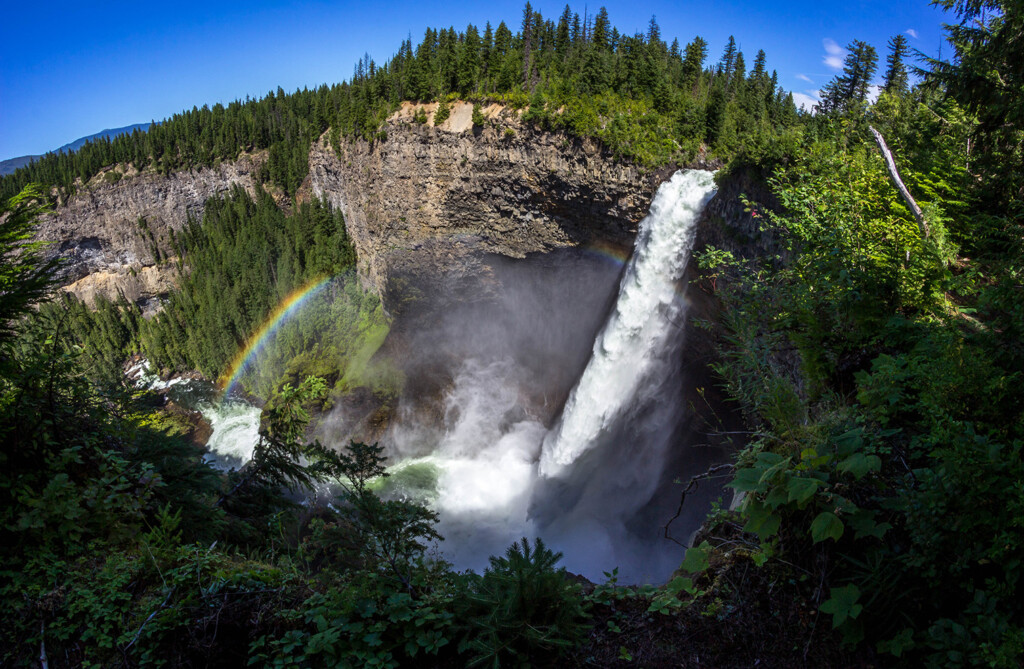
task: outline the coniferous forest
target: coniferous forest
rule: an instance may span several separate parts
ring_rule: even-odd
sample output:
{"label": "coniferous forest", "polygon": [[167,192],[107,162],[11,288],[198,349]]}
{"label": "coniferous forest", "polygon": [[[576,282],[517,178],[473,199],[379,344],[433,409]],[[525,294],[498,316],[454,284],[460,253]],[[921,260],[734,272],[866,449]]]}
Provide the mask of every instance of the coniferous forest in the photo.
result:
{"label": "coniferous forest", "polygon": [[683,47],[676,39],[667,45],[653,17],[646,34],[622,35],[612,25],[605,9],[584,24],[568,6],[556,22],[526,7],[516,34],[503,20],[494,28],[428,29],[418,46],[406,39],[391,60],[380,66],[367,57],[356,64],[351,78],[342,84],[287,94],[279,89],[260,99],[190,110],[153,125],[150,130],[89,143],[74,153],[50,154],[0,181],[0,198],[9,199],[31,181],[59,187],[66,195],[110,164],[127,164],[164,173],[236,159],[241,153],[268,150],[268,158],[260,179],[293,195],[306,175],[309,143],[330,128],[334,143],[342,137],[380,138],[380,124],[404,101],[455,99],[502,102],[518,108],[529,108],[531,121],[548,129],[563,128],[579,136],[596,136],[621,156],[649,165],[689,160],[703,142],[723,157],[739,153],[761,155],[797,121],[797,112],[788,95],[781,90],[762,50],[755,55],[750,70],[732,38],[719,63],[708,51],[707,42],[699,37]]}
{"label": "coniferous forest", "polygon": [[[45,157],[0,181],[0,574],[0,662],[5,666],[837,666],[1019,667],[1024,656],[1024,173],[1024,8],[1001,0],[936,0],[947,13],[948,60],[913,55],[901,35],[880,46],[855,40],[814,114],[798,111],[759,51],[748,64],[733,40],[716,60],[703,39],[668,42],[653,18],[645,34],[622,35],[602,8],[592,19],[569,9],[553,20],[527,6],[515,23],[428,31],[416,47],[407,39],[383,66],[364,58],[346,83],[184,112],[139,132]],[[735,460],[722,468],[743,502],[717,505],[668,584],[636,587],[580,583],[541,540],[516,542],[481,574],[456,572],[428,548],[438,537],[436,513],[415,501],[382,498],[377,483],[387,473],[381,447],[354,442],[340,452],[307,440],[307,426],[330,397],[364,383],[386,392],[400,382],[366,363],[388,332],[381,305],[350,277],[357,260],[341,215],[316,199],[280,209],[269,191],[293,197],[306,175],[309,144],[325,132],[335,146],[354,138],[386,143],[383,122],[402,101],[501,101],[538,129],[597,139],[619,159],[650,169],[710,155],[723,163],[719,181],[743,180],[746,213],[760,224],[771,251],[745,254],[708,246],[694,252],[701,289],[720,307],[716,321],[701,324],[721,343],[713,372],[745,424],[740,432],[708,420],[705,431],[735,445]],[[87,307],[71,298],[53,299],[55,265],[31,233],[40,216],[111,164],[169,173],[267,150],[261,191],[216,197],[174,240],[181,287],[151,320],[125,300]],[[141,352],[163,368],[218,376],[282,298],[321,276],[340,276],[309,322],[282,331],[264,377],[246,379],[248,391],[268,398],[252,462],[236,472],[222,473],[206,463],[185,419],[129,385],[120,372],[127,357]],[[901,194],[880,147],[884,144],[913,203]],[[327,495],[331,504],[299,504],[296,499]]]}

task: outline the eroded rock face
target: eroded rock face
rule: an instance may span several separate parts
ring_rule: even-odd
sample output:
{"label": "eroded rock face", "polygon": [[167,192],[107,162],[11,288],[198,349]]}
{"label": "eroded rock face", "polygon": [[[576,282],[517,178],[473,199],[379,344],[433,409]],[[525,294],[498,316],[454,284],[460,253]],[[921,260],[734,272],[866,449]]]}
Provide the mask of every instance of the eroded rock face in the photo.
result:
{"label": "eroded rock face", "polygon": [[[429,122],[421,125],[412,120],[417,106],[407,104],[384,124],[385,140],[342,140],[337,154],[324,136],[310,150],[310,173],[299,197],[324,197],[345,213],[348,228],[360,257],[360,276],[380,293],[388,310],[396,313],[425,291],[458,294],[461,285],[487,269],[479,260],[485,253],[515,258],[556,250],[604,243],[629,253],[638,222],[645,216],[657,185],[671,174],[671,168],[655,173],[616,160],[596,142],[535,130],[520,121],[518,112],[495,105],[483,109],[488,121],[483,128],[472,124],[472,104],[454,103],[449,119],[435,128],[433,118],[436,105],[423,105]],[[114,300],[119,293],[152,309],[173,285],[174,268],[163,259],[170,255],[170,230],[180,230],[190,216],[201,217],[206,199],[238,184],[252,194],[262,154],[215,166],[165,175],[128,173],[114,184],[101,174],[42,223],[37,237],[53,242],[52,251],[66,259],[62,278],[67,290],[90,302],[100,293]]]}
{"label": "eroded rock face", "polygon": [[101,176],[94,179],[54,212],[43,219],[37,233],[37,238],[51,242],[50,253],[65,259],[59,274],[65,289],[90,303],[100,294],[114,300],[121,291],[130,299],[145,304],[166,293],[173,287],[174,269],[169,263],[158,263],[157,252],[162,259],[171,256],[170,230],[181,230],[190,215],[201,218],[207,198],[228,191],[233,183],[254,194],[254,173],[263,158],[258,156],[222,163],[215,167],[175,172],[169,175],[150,173],[134,174],[130,172],[115,183],[109,183]]}
{"label": "eroded rock face", "polygon": [[457,290],[459,273],[469,276],[479,269],[474,259],[487,252],[520,259],[531,253],[601,242],[629,249],[638,222],[646,215],[657,179],[632,165],[616,162],[593,141],[574,139],[561,134],[537,132],[519,122],[517,113],[493,106],[484,110],[489,122],[483,129],[469,122],[472,105],[456,103],[449,119],[436,128],[432,122],[434,104],[424,106],[431,121],[421,126],[412,120],[416,106],[408,105],[390,118],[384,129],[388,138],[372,142],[343,140],[339,156],[323,137],[311,150],[309,187],[315,197],[324,197],[343,211],[360,259],[360,274],[379,290],[390,310],[403,303],[410,285],[423,285],[423,275],[444,276],[447,290]]}

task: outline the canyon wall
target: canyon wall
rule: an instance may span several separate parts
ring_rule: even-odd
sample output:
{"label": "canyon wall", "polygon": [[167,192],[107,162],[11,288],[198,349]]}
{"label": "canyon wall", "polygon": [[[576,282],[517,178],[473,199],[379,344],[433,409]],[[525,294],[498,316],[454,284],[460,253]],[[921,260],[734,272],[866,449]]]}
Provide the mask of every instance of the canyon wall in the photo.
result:
{"label": "canyon wall", "polygon": [[226,193],[234,183],[253,194],[255,186],[254,173],[264,158],[246,156],[236,161],[222,163],[214,167],[180,171],[165,175],[149,171],[139,173],[129,170],[115,182],[106,176],[115,170],[108,170],[78,188],[76,193],[42,219],[36,238],[50,242],[48,253],[63,258],[59,276],[66,289],[90,303],[98,294],[113,299],[120,293],[144,306],[155,306],[155,301],[174,287],[174,263],[166,261],[172,254],[169,232],[180,230],[191,216],[201,218],[206,200],[212,196]]}
{"label": "canyon wall", "polygon": [[633,165],[617,162],[594,141],[535,131],[520,122],[518,113],[493,105],[483,110],[488,122],[482,127],[470,123],[472,104],[456,103],[448,120],[436,127],[432,124],[435,105],[423,105],[429,122],[420,125],[412,118],[417,107],[407,104],[390,118],[383,129],[387,139],[372,141],[342,141],[337,153],[324,137],[311,149],[308,185],[313,196],[324,197],[343,210],[360,259],[360,274],[380,291],[389,307],[400,303],[407,285],[419,283],[424,273],[455,275],[478,270],[471,257],[487,252],[520,259],[527,254],[600,242],[629,249],[638,222],[644,217],[657,184],[656,178]]}
{"label": "canyon wall", "polygon": [[[472,124],[472,104],[453,103],[449,118],[436,127],[432,121],[436,105],[405,105],[388,119],[376,141],[343,139],[337,147],[331,147],[326,134],[310,148],[310,172],[298,196],[325,198],[345,213],[348,229],[358,252],[360,277],[382,295],[389,311],[395,312],[427,290],[457,294],[464,280],[474,280],[486,267],[478,261],[488,253],[512,258],[597,244],[628,253],[639,221],[645,216],[655,189],[674,169],[651,171],[616,160],[595,141],[535,130],[520,120],[520,112],[494,105],[484,108],[485,125]],[[114,299],[120,293],[152,310],[175,285],[169,232],[182,229],[189,216],[201,217],[207,197],[226,193],[234,183],[251,193],[256,189],[255,174],[265,156],[258,154],[210,167],[165,174],[128,170],[116,181],[109,172],[98,175],[43,220],[37,237],[52,243],[51,253],[64,258],[61,278],[65,288],[90,303],[98,294]],[[714,238],[728,232],[722,221],[746,219],[731,189],[729,202],[716,202],[706,217]],[[417,123],[413,115],[419,106],[426,112],[427,123]]]}

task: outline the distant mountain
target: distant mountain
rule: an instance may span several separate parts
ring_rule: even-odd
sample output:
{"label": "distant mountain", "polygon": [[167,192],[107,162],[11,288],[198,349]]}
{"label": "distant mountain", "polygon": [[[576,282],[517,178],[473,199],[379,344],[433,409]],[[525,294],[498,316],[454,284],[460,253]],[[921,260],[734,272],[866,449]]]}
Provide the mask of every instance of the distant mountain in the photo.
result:
{"label": "distant mountain", "polygon": [[[124,134],[129,134],[137,129],[144,132],[149,129],[150,123],[141,123],[123,127],[111,129],[106,129],[92,135],[86,136],[64,145],[55,150],[55,152],[74,152],[87,142],[101,138],[112,138]],[[41,157],[41,155],[27,155],[0,161],[0,176],[7,175]]]}
{"label": "distant mountain", "polygon": [[7,159],[9,160],[0,161],[0,176],[11,174],[19,168],[27,165],[34,160],[42,156],[37,155],[28,155]]}

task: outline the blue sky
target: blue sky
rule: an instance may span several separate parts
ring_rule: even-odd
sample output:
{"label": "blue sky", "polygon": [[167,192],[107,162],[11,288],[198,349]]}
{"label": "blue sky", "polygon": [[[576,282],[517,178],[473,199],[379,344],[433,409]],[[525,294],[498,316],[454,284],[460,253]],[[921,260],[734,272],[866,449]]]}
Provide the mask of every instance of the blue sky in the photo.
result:
{"label": "blue sky", "polygon": [[[163,118],[183,109],[261,95],[279,86],[287,91],[345,80],[364,52],[383,63],[410,33],[417,43],[426,27],[479,25],[504,20],[517,31],[523,5],[517,0],[417,2],[288,2],[257,0],[243,3],[181,1],[174,3],[11,3],[0,26],[0,159],[43,152],[99,130]],[[758,48],[767,51],[769,69],[778,69],[780,84],[807,100],[841,68],[842,47],[857,38],[875,45],[883,62],[888,38],[896,33],[908,34],[911,46],[934,56],[942,41],[942,23],[953,19],[922,0],[874,0],[769,2],[762,0],[604,2],[614,26],[627,33],[645,30],[650,17],[655,14],[667,42],[676,36],[683,45],[698,34],[710,43],[710,60],[717,60],[730,33],[735,36],[750,65]],[[566,2],[533,2],[546,17],[557,18]],[[583,4],[571,6],[582,15]]]}

